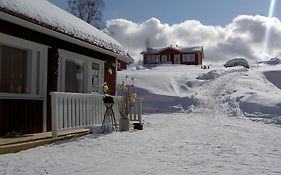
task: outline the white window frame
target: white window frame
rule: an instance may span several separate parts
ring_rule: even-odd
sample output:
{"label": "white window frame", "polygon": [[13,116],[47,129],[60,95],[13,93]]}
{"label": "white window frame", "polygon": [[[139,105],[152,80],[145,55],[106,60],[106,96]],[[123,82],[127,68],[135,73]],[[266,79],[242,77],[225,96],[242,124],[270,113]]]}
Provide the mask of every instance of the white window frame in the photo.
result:
{"label": "white window frame", "polygon": [[[83,62],[84,78],[84,88],[83,93],[89,93],[90,91],[91,78],[89,75],[89,74],[91,70],[92,61],[93,62],[100,65],[99,76],[100,74],[100,80],[99,78],[100,85],[103,83],[104,79],[104,61],[99,60],[91,57],[86,56],[72,52],[61,49],[59,49],[59,65],[58,84],[57,83],[58,87],[57,86],[58,91],[65,92],[65,60],[78,61],[79,61]],[[101,86],[99,89],[99,93],[102,93],[102,89]]]}
{"label": "white window frame", "polygon": [[195,54],[183,54],[182,57],[182,62],[195,62]]}
{"label": "white window frame", "polygon": [[[47,61],[48,47],[43,45],[26,40],[15,37],[1,33],[0,34],[0,45],[3,45],[18,49],[27,50],[30,55],[30,63],[28,63],[28,71],[32,71],[28,73],[29,77],[27,77],[28,81],[28,86],[30,86],[30,93],[14,93],[0,92],[0,98],[3,99],[37,99],[41,100],[45,99],[45,94],[47,90]],[[40,70],[39,74],[37,75],[37,60],[38,62],[37,53],[40,52],[40,66],[39,70]],[[37,85],[37,76],[40,76],[39,77],[39,93],[37,94],[36,95]]]}

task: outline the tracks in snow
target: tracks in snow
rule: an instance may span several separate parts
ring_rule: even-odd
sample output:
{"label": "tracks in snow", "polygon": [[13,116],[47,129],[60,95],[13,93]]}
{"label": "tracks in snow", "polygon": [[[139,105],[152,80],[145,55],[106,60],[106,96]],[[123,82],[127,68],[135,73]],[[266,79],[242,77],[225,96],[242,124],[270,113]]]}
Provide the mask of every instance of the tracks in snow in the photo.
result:
{"label": "tracks in snow", "polygon": [[235,90],[234,88],[236,81],[248,70],[244,69],[237,69],[235,70],[222,73],[221,75],[213,80],[211,80],[207,81],[196,93],[196,97],[198,98],[200,108],[203,108],[211,110],[216,113],[224,113],[230,116],[242,116],[242,112],[240,110],[239,105],[236,100],[237,99],[232,98],[231,95]]}

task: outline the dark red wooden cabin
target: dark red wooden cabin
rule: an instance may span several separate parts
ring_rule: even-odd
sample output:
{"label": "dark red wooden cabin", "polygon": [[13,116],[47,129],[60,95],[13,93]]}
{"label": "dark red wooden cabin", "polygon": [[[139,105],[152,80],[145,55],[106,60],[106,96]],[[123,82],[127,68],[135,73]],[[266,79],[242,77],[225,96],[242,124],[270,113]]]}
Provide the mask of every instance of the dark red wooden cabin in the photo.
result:
{"label": "dark red wooden cabin", "polygon": [[169,46],[169,47],[159,48],[149,48],[148,47],[146,51],[141,52],[142,55],[143,53],[143,63],[144,65],[157,64],[176,64],[195,65],[201,65],[204,57],[204,51],[202,46],[194,47],[183,47],[175,46],[177,47]]}

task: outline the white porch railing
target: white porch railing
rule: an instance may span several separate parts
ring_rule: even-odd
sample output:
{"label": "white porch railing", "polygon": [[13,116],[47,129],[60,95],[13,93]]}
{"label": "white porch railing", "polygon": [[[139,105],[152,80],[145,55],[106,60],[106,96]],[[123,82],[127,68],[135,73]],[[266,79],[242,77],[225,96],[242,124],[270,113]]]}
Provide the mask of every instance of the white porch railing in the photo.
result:
{"label": "white porch railing", "polygon": [[[77,129],[82,128],[86,128],[101,125],[102,123],[105,111],[105,107],[103,103],[103,95],[97,94],[70,93],[62,92],[51,92],[51,96],[52,120],[52,136],[57,137],[59,131]],[[137,99],[136,103],[132,108],[131,112],[129,116],[131,121],[136,121],[141,123],[142,119],[141,117],[142,111],[142,99]],[[118,109],[118,105],[119,107],[121,101],[121,97],[114,96],[114,102],[113,109],[116,121],[119,122],[120,115]]]}

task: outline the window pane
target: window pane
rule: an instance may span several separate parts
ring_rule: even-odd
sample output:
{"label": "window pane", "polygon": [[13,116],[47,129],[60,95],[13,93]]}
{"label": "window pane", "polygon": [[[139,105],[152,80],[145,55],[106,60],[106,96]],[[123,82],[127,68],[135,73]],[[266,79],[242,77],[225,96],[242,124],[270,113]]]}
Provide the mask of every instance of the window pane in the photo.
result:
{"label": "window pane", "polygon": [[79,62],[75,62],[70,60],[66,60],[65,63],[65,92],[73,92],[80,93],[84,92],[84,74],[83,63]]}
{"label": "window pane", "polygon": [[30,63],[29,52],[29,51],[11,47],[2,45],[0,47],[0,92],[13,93],[29,93],[31,92],[30,87],[28,80],[30,81],[30,70],[28,70],[28,63]]}
{"label": "window pane", "polygon": [[182,60],[183,58],[183,62],[194,62],[195,60],[195,55],[193,54],[184,54]]}

